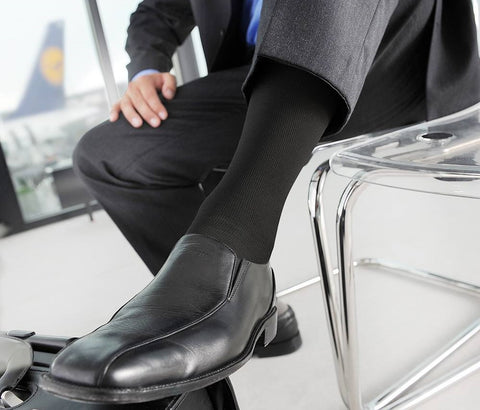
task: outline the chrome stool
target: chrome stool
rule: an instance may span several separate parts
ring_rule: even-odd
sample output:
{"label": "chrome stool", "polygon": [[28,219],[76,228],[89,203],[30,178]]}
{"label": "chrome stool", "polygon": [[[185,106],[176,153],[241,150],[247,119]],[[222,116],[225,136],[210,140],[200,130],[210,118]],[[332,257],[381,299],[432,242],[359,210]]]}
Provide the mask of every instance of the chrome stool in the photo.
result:
{"label": "chrome stool", "polygon": [[[437,354],[431,357],[373,401],[364,404],[360,386],[355,283],[355,269],[360,266],[372,266],[423,280],[429,283],[480,297],[480,286],[429,272],[374,258],[364,258],[353,261],[351,231],[352,209],[365,188],[371,184],[438,195],[480,199],[480,103],[456,114],[395,131],[373,138],[364,138],[335,153],[318,167],[311,178],[308,202],[317,252],[326,311],[340,392],[343,400],[350,410],[369,409],[403,409],[410,408],[475,371],[480,369],[480,355],[446,375],[420,388],[414,389],[415,384],[461,347],[480,331],[480,317]],[[335,229],[337,268],[332,266],[327,240],[329,236],[325,214],[326,181],[333,175],[349,179],[338,202]],[[324,148],[320,145],[313,154]]]}

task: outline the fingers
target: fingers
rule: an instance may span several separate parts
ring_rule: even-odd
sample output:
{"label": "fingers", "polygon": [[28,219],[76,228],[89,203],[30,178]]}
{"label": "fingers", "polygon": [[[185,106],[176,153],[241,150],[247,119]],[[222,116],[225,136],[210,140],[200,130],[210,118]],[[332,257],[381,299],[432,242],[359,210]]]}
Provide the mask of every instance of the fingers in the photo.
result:
{"label": "fingers", "polygon": [[144,87],[139,89],[144,99],[150,108],[161,120],[165,120],[168,115],[167,110],[161,102],[156,88],[152,87]]}
{"label": "fingers", "polygon": [[162,92],[162,93],[165,98],[170,100],[174,98],[176,90],[176,77],[170,74],[165,74],[163,78],[163,83],[161,88]]}
{"label": "fingers", "polygon": [[110,112],[110,116],[109,118],[111,122],[116,122],[114,121],[118,120],[120,111],[120,102],[116,102],[112,107]]}
{"label": "fingers", "polygon": [[113,105],[110,115],[110,120],[113,122],[117,120],[121,111],[129,123],[136,128],[140,127],[145,121],[156,129],[161,123],[161,121],[167,119],[168,113],[161,101],[158,94],[159,89],[167,99],[171,99],[175,96],[176,88],[176,81],[175,77],[168,73],[157,73],[140,77],[129,84],[126,92],[119,102]]}
{"label": "fingers", "polygon": [[126,95],[120,100],[120,107],[122,112],[127,120],[133,127],[137,128],[141,126],[143,122],[141,118],[138,114],[134,107],[130,98]]}
{"label": "fingers", "polygon": [[128,90],[127,94],[134,108],[142,118],[150,124],[154,128],[159,126],[161,121],[158,113],[154,112],[145,98],[142,92],[141,88],[132,87],[132,89]]}

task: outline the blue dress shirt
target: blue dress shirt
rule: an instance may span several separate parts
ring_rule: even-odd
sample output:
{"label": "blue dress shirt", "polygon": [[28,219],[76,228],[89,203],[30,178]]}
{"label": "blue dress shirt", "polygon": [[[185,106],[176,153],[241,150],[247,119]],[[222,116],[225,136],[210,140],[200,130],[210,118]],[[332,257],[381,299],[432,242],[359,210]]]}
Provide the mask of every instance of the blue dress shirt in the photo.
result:
{"label": "blue dress shirt", "polygon": [[[243,8],[243,13],[241,25],[242,29],[245,34],[246,41],[248,45],[253,46],[256,44],[258,28],[263,0],[245,0]],[[153,69],[146,69],[142,70],[132,77],[131,82],[145,75],[154,73],[158,73],[160,71]]]}
{"label": "blue dress shirt", "polygon": [[258,28],[262,6],[262,0],[245,0],[244,5],[242,26],[245,33],[246,39],[247,44],[252,46],[256,44]]}

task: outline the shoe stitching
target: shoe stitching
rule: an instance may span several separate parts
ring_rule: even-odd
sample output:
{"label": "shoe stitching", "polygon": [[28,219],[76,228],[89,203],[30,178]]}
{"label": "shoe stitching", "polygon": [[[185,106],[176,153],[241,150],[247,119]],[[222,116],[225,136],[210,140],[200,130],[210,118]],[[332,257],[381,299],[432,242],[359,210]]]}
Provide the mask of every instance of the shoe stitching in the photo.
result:
{"label": "shoe stitching", "polygon": [[248,269],[252,264],[252,263],[246,260],[244,260],[242,265],[241,270],[237,276],[236,280],[230,295],[228,297],[228,301],[232,300],[245,277]]}
{"label": "shoe stitching", "polygon": [[213,376],[226,370],[240,363],[253,353],[255,344],[251,342],[259,339],[264,326],[277,309],[274,307],[265,315],[256,327],[254,333],[255,337],[250,339],[245,354],[239,356],[239,358],[220,368],[215,370],[193,378],[185,379],[179,382],[175,382],[159,385],[144,387],[139,389],[99,387],[81,386],[71,384],[53,379],[47,375],[43,377],[51,382],[50,383],[62,386],[68,387],[71,389],[79,391],[85,390],[90,391],[95,391],[125,393],[135,393],[155,391],[161,388],[167,388],[182,385],[206,378],[210,376]]}
{"label": "shoe stitching", "polygon": [[219,304],[210,311],[203,316],[197,319],[196,321],[188,323],[188,324],[169,333],[169,334],[144,341],[131,346],[117,353],[109,362],[106,366],[101,376],[97,380],[97,384],[101,383],[105,377],[108,371],[115,361],[125,354],[134,349],[146,346],[146,345],[157,342],[161,340],[172,336],[198,324],[210,317],[217,312],[227,303],[228,299],[224,298]]}
{"label": "shoe stitching", "polygon": [[[223,300],[203,316],[199,318],[195,321],[189,323],[184,326],[177,329],[165,335],[158,337],[153,338],[143,342],[135,344],[119,352],[113,356],[106,366],[104,370],[101,375],[97,378],[96,383],[99,384],[103,381],[110,367],[118,358],[132,350],[137,348],[142,347],[174,335],[202,322],[210,317],[218,311],[227,303],[228,299],[228,292]],[[236,256],[230,273],[230,283],[233,279],[234,271],[237,265],[236,260],[237,262]],[[231,288],[231,285],[228,286]]]}

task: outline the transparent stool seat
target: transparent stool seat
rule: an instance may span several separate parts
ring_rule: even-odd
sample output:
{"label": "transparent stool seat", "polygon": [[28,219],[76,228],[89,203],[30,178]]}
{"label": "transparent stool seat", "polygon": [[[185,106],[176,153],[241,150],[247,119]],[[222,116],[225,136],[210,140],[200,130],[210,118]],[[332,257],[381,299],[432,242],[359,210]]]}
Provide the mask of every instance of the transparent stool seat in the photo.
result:
{"label": "transparent stool seat", "polygon": [[452,115],[392,132],[349,147],[336,153],[330,160],[330,167],[335,174],[359,181],[397,188],[444,195],[474,198],[480,198],[480,103],[476,105]]}
{"label": "transparent stool seat", "polygon": [[[480,103],[465,110],[446,117],[390,132],[381,136],[365,135],[349,145],[336,145],[328,161],[325,157],[312,175],[309,191],[309,210],[312,218],[313,234],[317,249],[318,262],[340,393],[349,410],[376,409],[405,409],[410,408],[480,369],[480,355],[460,365],[449,373],[434,378],[431,382],[419,384],[423,379],[470,340],[474,346],[473,336],[480,334],[480,317],[434,354],[428,357],[369,403],[363,401],[360,368],[356,298],[356,272],[358,267],[371,267],[422,281],[428,284],[480,297],[480,286],[475,283],[465,282],[453,277],[407,265],[399,261],[386,260],[375,254],[354,258],[354,238],[352,234],[353,221],[359,214],[354,212],[355,205],[369,183],[395,188],[456,197],[480,198]],[[346,184],[328,183],[333,173],[347,179]],[[334,202],[335,215],[327,212]],[[408,217],[401,221],[409,224]],[[391,237],[392,244],[398,238]],[[333,245],[334,253],[329,249]],[[332,178],[337,183],[339,178]],[[466,223],[472,223],[466,218]]]}

